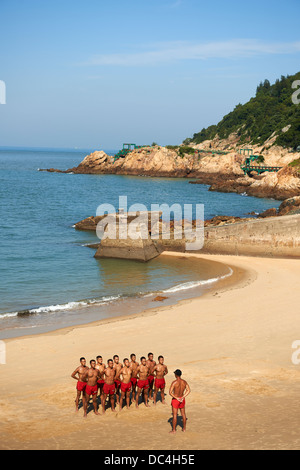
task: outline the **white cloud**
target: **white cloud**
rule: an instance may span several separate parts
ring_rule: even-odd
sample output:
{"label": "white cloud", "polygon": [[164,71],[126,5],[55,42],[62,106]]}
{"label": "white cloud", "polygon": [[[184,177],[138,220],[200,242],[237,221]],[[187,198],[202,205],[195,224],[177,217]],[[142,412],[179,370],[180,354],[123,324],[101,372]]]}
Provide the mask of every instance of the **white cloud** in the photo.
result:
{"label": "white cloud", "polygon": [[275,42],[262,42],[257,40],[245,39],[233,39],[235,40],[200,43],[194,43],[181,41],[164,43],[147,48],[144,52],[118,53],[94,55],[86,62],[82,65],[93,65],[140,66],[158,65],[185,60],[206,60],[212,58],[228,59],[243,58],[260,55],[292,54],[300,52],[300,41],[291,43]]}

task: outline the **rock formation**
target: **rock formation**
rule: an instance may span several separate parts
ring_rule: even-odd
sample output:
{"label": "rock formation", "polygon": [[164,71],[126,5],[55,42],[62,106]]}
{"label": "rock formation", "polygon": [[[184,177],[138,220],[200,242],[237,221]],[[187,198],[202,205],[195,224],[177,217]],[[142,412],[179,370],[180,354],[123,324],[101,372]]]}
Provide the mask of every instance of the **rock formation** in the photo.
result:
{"label": "rock formation", "polygon": [[[106,154],[102,151],[97,151],[85,157],[83,161],[76,167],[65,170],[56,170],[52,168],[46,171],[53,172],[91,174],[117,174],[158,177],[184,177],[197,179],[189,183],[198,184],[209,184],[212,191],[244,193],[251,196],[273,198],[280,200],[300,195],[300,175],[296,168],[288,166],[292,161],[300,157],[300,153],[292,153],[287,149],[276,146],[254,147],[252,152],[264,155],[265,161],[263,165],[268,166],[281,166],[282,168],[278,173],[268,172],[258,175],[254,172],[251,176],[245,176],[241,168],[245,157],[237,153],[238,143],[233,135],[225,140],[214,139],[195,146],[195,153],[187,153],[182,156],[178,150],[159,146],[142,148],[131,151],[125,158],[120,158],[114,161],[114,157]],[[211,148],[221,151],[228,151],[226,155],[211,154]],[[202,150],[198,154],[196,150]]]}

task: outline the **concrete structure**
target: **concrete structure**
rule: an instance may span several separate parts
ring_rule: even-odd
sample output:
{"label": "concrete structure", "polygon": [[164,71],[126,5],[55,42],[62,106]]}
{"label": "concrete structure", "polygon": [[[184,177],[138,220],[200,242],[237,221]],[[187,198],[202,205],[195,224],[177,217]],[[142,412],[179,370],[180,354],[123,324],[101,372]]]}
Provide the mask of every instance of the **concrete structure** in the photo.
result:
{"label": "concrete structure", "polygon": [[268,218],[250,221],[216,227],[209,227],[205,229],[205,244],[202,253],[218,254],[243,255],[269,257],[300,257],[300,215],[285,216]]}
{"label": "concrete structure", "polygon": [[[300,257],[300,214],[275,217],[270,217],[263,219],[255,219],[219,226],[206,227],[204,233],[205,239],[204,248],[196,253],[239,255],[269,257]],[[116,239],[107,238],[102,240],[97,250],[96,257],[109,257],[131,259],[146,261],[154,258],[164,251],[186,252],[186,239],[174,239],[174,231],[169,240],[161,237],[157,240],[152,240],[150,236],[151,230],[150,217],[148,223],[148,238],[131,240],[130,236],[127,240],[119,239],[118,234]],[[81,229],[96,230],[96,218],[90,218],[77,225]],[[143,229],[147,232],[147,221]],[[134,217],[128,219],[134,220]]]}

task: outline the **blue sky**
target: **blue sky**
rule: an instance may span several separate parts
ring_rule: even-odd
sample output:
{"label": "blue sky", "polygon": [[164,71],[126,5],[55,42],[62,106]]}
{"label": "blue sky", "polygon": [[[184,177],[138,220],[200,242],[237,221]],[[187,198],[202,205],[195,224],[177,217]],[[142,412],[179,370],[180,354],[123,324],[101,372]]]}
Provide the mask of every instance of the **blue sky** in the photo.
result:
{"label": "blue sky", "polygon": [[273,82],[282,75],[292,75],[300,70],[300,31],[299,24],[300,0],[273,1],[253,0],[248,2],[216,0],[212,2],[191,0],[113,0],[109,1],[95,0],[0,0],[0,79],[6,83],[6,105],[0,105],[0,146],[67,147],[117,149],[125,142],[135,142],[142,145],[156,141],[162,145],[179,143],[208,125],[215,124],[237,104],[246,102],[255,92],[257,84],[266,78]]}

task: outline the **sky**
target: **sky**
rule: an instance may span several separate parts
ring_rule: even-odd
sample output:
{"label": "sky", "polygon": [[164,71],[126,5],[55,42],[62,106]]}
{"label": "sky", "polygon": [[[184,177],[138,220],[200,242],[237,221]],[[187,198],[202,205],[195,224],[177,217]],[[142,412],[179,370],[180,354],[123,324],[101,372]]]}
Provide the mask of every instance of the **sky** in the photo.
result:
{"label": "sky", "polygon": [[212,2],[199,0],[88,0],[0,0],[0,80],[6,85],[6,104],[0,104],[0,146],[102,149],[120,149],[123,143],[175,145],[211,124],[216,124],[239,103],[245,103],[255,94],[257,85],[266,78],[272,83],[283,75],[292,75],[300,70],[300,31],[299,24],[300,0],[252,0],[248,2],[216,0]]}

